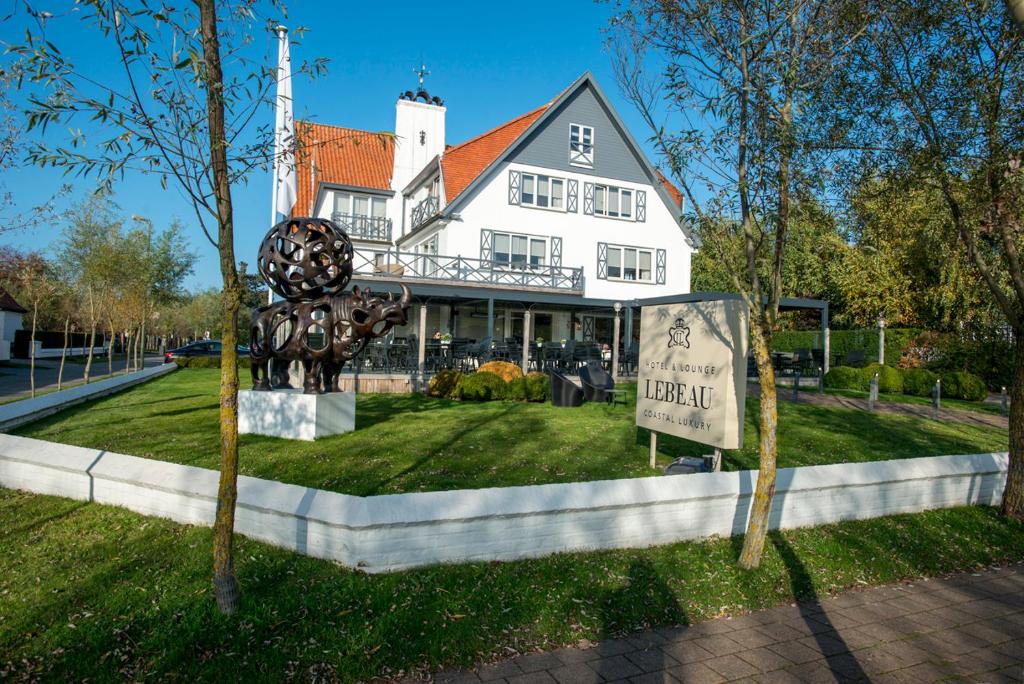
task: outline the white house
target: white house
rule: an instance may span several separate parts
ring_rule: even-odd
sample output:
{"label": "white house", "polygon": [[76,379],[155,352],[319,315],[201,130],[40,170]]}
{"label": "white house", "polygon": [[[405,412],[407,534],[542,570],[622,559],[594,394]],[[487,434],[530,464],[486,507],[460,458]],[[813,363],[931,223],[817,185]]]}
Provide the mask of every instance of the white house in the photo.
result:
{"label": "white house", "polygon": [[[330,217],[347,231],[356,246],[355,284],[381,290],[393,289],[399,280],[408,284],[426,308],[428,335],[436,331],[474,339],[521,337],[524,310],[532,312],[531,338],[611,341],[611,320],[616,302],[626,310],[625,340],[633,339],[635,300],[688,293],[694,242],[681,216],[681,193],[649,162],[589,72],[581,76],[549,102],[458,145],[446,144],[444,102],[422,90],[404,92],[397,101],[394,136],[299,121],[298,200],[291,214]],[[416,335],[416,318],[398,335]]]}
{"label": "white house", "polygon": [[9,360],[11,356],[11,348],[14,342],[16,331],[21,329],[23,315],[27,313],[26,309],[16,302],[6,290],[0,287],[0,360]]}

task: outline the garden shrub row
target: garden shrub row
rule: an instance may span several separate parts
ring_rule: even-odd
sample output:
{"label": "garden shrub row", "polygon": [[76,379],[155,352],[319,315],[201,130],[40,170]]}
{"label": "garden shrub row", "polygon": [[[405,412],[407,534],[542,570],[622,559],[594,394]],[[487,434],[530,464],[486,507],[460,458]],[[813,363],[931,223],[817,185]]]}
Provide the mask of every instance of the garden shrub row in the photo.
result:
{"label": "garden shrub row", "polygon": [[446,370],[439,372],[432,377],[428,386],[428,395],[435,397],[472,401],[486,401],[501,400],[543,402],[550,397],[550,381],[546,374],[533,372],[526,376],[519,371],[518,376],[507,368],[499,368],[500,374],[493,369],[486,369],[494,363],[503,363],[518,369],[517,365],[504,362],[493,362],[482,366],[474,374],[466,374],[453,370]]}
{"label": "garden shrub row", "polygon": [[824,377],[825,388],[868,391],[871,379],[875,374],[879,373],[879,393],[904,394],[915,396],[930,397],[935,381],[941,377],[943,397],[961,399],[972,401],[982,401],[987,395],[987,389],[984,381],[979,377],[965,371],[957,371],[940,375],[923,368],[902,369],[876,364],[872,364],[864,368],[855,368],[843,366],[834,367]]}
{"label": "garden shrub row", "polygon": [[[887,328],[885,332],[885,357],[889,365],[897,366],[902,369],[925,368],[943,376],[959,371],[966,371],[982,379],[990,390],[997,391],[1011,382],[1015,349],[1012,342],[996,334],[979,334],[961,335],[910,328]],[[868,361],[877,361],[878,343],[878,329],[832,330],[830,334],[830,355],[844,358],[850,350],[863,350]],[[818,331],[781,330],[772,335],[772,351],[788,352],[823,347],[822,333]]]}

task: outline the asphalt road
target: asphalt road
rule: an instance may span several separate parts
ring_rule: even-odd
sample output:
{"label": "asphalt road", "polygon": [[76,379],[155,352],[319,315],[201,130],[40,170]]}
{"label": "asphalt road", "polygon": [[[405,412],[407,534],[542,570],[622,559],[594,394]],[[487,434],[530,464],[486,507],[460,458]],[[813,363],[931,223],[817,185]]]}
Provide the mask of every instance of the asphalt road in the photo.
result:
{"label": "asphalt road", "polygon": [[[10,362],[0,362],[0,402],[27,397],[30,393],[30,371],[27,360],[15,359]],[[37,392],[56,389],[60,360],[47,358],[36,360],[35,380]],[[67,387],[81,382],[84,377],[85,363],[66,363],[63,375],[63,386]],[[97,380],[107,376],[107,357],[96,357],[93,362],[91,380]],[[125,358],[118,354],[112,363],[115,374],[125,368]],[[146,367],[162,364],[162,357],[153,355],[146,357]]]}

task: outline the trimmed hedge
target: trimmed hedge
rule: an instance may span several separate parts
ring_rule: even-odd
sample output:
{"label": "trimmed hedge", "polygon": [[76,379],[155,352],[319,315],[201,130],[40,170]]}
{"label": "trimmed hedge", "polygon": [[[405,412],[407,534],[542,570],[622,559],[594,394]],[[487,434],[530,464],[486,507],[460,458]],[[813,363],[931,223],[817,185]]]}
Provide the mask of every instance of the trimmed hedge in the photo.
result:
{"label": "trimmed hedge", "polygon": [[[843,359],[850,350],[863,350],[867,362],[878,362],[878,329],[874,329],[832,330],[830,334],[830,353],[832,357],[839,356]],[[773,333],[771,347],[773,351],[793,352],[801,348],[823,348],[822,333],[818,331],[801,331],[783,330]],[[921,329],[911,328],[887,328],[885,332],[885,356],[887,365],[897,365],[904,351],[921,333]]]}
{"label": "trimmed hedge", "polygon": [[529,380],[525,377],[518,377],[507,382],[505,393],[505,398],[512,401],[528,401],[528,390]]}
{"label": "trimmed hedge", "polygon": [[926,369],[920,368],[903,369],[903,393],[909,395],[923,397],[930,397],[935,383],[939,376],[935,373]]}
{"label": "trimmed hedge", "polygon": [[507,382],[523,377],[522,369],[516,364],[505,361],[491,361],[480,366],[476,372],[489,372],[497,375]]}
{"label": "trimmed hedge", "polygon": [[824,386],[830,389],[861,390],[863,380],[862,369],[844,366],[837,366],[830,369],[824,378]]}
{"label": "trimmed hedge", "polygon": [[942,375],[941,392],[944,397],[956,398],[971,401],[980,401],[985,399],[987,395],[987,389],[985,383],[981,378],[966,371],[959,371]]}
{"label": "trimmed hedge", "polygon": [[545,373],[537,372],[530,372],[526,378],[526,382],[527,400],[531,402],[546,402],[550,397],[551,390],[549,376]]}
{"label": "trimmed hedge", "polygon": [[875,373],[879,373],[879,393],[900,394],[904,391],[903,377],[899,369],[889,366],[884,366],[877,364],[871,364],[861,370],[862,374],[862,389],[866,391],[870,391],[870,383]]}
{"label": "trimmed hedge", "polygon": [[[174,361],[179,368],[190,368],[194,369],[209,368],[221,368],[221,357],[217,356],[198,356],[196,357],[187,357],[175,358]],[[251,367],[251,358],[248,356],[238,356],[238,367],[247,369]]]}
{"label": "trimmed hedge", "polygon": [[456,370],[442,370],[431,377],[428,386],[427,394],[432,397],[445,398],[455,398],[458,388],[464,377],[462,373]]}
{"label": "trimmed hedge", "polygon": [[477,372],[464,377],[456,389],[456,393],[459,399],[473,401],[486,401],[502,399],[506,397],[506,382],[497,374],[485,371],[477,371]]}

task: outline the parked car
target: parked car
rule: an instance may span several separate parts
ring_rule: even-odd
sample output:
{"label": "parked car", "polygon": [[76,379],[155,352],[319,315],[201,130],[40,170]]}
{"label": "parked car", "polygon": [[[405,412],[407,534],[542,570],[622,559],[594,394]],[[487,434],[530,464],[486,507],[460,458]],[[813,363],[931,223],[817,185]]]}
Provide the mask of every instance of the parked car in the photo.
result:
{"label": "parked car", "polygon": [[[222,343],[218,340],[204,340],[191,343],[181,347],[165,351],[164,356],[164,363],[172,362],[176,358],[183,358],[203,356],[212,357],[220,357],[222,350]],[[239,344],[237,348],[239,356],[248,356],[250,352],[249,347]]]}

